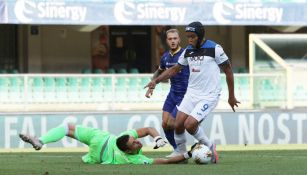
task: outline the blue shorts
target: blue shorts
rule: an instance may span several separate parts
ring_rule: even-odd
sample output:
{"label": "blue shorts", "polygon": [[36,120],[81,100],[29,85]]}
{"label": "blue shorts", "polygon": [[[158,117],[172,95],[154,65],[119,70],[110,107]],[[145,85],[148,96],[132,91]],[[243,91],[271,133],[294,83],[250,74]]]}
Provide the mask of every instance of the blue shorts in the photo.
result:
{"label": "blue shorts", "polygon": [[172,117],[176,118],[177,110],[178,112],[177,106],[179,106],[184,96],[184,93],[178,94],[179,93],[175,93],[171,91],[170,90],[169,94],[168,94],[163,106],[163,111],[169,112],[172,116]]}

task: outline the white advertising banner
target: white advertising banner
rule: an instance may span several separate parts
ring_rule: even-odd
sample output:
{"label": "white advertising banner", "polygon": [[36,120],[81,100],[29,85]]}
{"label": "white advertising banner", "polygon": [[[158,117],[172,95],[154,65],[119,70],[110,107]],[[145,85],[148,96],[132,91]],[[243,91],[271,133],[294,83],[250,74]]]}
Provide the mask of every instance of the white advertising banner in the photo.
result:
{"label": "white advertising banner", "polygon": [[42,0],[0,0],[0,23],[25,24],[66,24],[87,25],[91,24],[96,25],[184,25],[197,20],[206,25],[307,25],[307,1],[303,0],[282,2],[270,1],[239,1],[189,0],[182,1],[170,0],[107,0]]}
{"label": "white advertising banner", "polygon": [[[243,145],[248,144],[300,144],[307,143],[307,128],[307,111],[278,111],[256,112],[215,112],[206,118],[201,124],[209,138],[213,140],[218,144],[222,145],[235,144]],[[161,112],[135,112],[131,111],[126,113],[77,113],[71,114],[67,113],[45,114],[0,114],[0,148],[17,148],[30,147],[26,145],[18,137],[18,133],[28,133],[32,135],[39,136],[45,133],[50,129],[59,125],[71,122],[80,125],[97,128],[108,131],[116,135],[126,130],[148,126],[155,127],[164,136],[161,126]],[[77,147],[83,145],[69,138],[65,138],[56,143],[48,144],[48,147]],[[151,145],[153,141],[150,137],[142,140],[145,145]],[[187,132],[188,144],[194,143],[194,139]]]}

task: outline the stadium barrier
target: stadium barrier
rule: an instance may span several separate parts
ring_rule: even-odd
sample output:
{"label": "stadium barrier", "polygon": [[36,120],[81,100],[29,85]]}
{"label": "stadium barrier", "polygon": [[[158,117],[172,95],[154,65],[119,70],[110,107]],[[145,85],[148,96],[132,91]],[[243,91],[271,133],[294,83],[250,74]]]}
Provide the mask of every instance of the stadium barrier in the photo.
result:
{"label": "stadium barrier", "polygon": [[[4,112],[15,111],[90,111],[128,110],[160,110],[169,90],[169,83],[162,83],[158,84],[154,92],[153,96],[149,99],[145,97],[146,89],[143,88],[150,80],[152,74],[0,74],[0,111]],[[249,109],[273,107],[282,108],[287,108],[286,84],[280,82],[284,82],[284,75],[279,73],[270,73],[268,74],[235,74],[235,90],[236,96],[241,103],[239,109]],[[227,84],[225,79],[225,75],[221,74],[222,93],[220,99],[217,109],[229,109]],[[307,102],[307,94],[304,86],[299,86],[294,93],[294,98],[301,101],[303,103]],[[255,83],[251,87],[251,80]],[[294,103],[300,107],[301,103]]]}

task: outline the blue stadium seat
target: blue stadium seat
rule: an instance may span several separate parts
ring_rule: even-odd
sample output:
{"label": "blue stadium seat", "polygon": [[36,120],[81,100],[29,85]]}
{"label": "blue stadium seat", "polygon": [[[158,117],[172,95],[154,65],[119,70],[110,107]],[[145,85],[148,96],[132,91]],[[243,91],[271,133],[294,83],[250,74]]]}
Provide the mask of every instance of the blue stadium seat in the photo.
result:
{"label": "blue stadium seat", "polygon": [[83,77],[81,78],[80,87],[80,100],[81,98],[83,102],[90,102],[91,100],[91,78],[87,77]]}
{"label": "blue stadium seat", "polygon": [[29,86],[31,90],[31,92],[30,101],[35,102],[44,102],[44,82],[42,77],[35,77],[31,78],[33,80],[31,81],[32,80],[29,81],[30,85]]}
{"label": "blue stadium seat", "polygon": [[79,101],[79,92],[78,77],[68,77],[67,80],[67,95],[70,102],[74,102],[74,103]]}
{"label": "blue stadium seat", "polygon": [[0,77],[0,101],[3,101],[4,102],[8,100],[9,84],[9,79],[6,77]]}
{"label": "blue stadium seat", "polygon": [[55,102],[57,101],[55,93],[56,92],[55,79],[54,77],[44,77],[44,87],[45,97],[48,102]]}
{"label": "blue stadium seat", "polygon": [[129,81],[127,96],[128,94],[128,100],[132,102],[138,102],[140,98],[139,96],[139,92],[138,94],[140,87],[140,82],[139,84],[140,79],[137,77],[130,77],[128,81]]}
{"label": "blue stadium seat", "polygon": [[235,87],[237,91],[238,89],[238,94],[240,99],[242,100],[240,101],[249,101],[250,99],[250,94],[249,92],[250,88],[249,77],[245,76],[247,77],[235,77]]}
{"label": "blue stadium seat", "polygon": [[0,74],[6,74],[8,72],[4,69],[0,69]]}
{"label": "blue stadium seat", "polygon": [[94,72],[93,73],[97,74],[101,74],[105,72],[101,69],[94,69]]}
{"label": "blue stadium seat", "polygon": [[114,100],[114,95],[115,97],[114,93],[115,89],[113,89],[113,81],[112,77],[103,77],[102,80],[103,93],[103,97],[105,101],[109,102]]}
{"label": "blue stadium seat", "polygon": [[136,68],[131,68],[130,70],[129,68],[129,73],[136,74],[140,73],[138,72],[140,71]]}
{"label": "blue stadium seat", "polygon": [[60,102],[66,102],[68,98],[67,89],[67,81],[66,77],[56,77],[55,81],[56,89],[56,99]]}
{"label": "blue stadium seat", "polygon": [[108,74],[112,74],[116,73],[115,69],[111,68],[107,69],[107,71]]}
{"label": "blue stadium seat", "polygon": [[128,73],[126,72],[128,71],[124,68],[119,68],[121,69],[118,69],[117,73],[124,74]]}
{"label": "blue stadium seat", "polygon": [[18,74],[20,72],[16,69],[10,69],[6,72],[13,74]]}
{"label": "blue stadium seat", "polygon": [[116,101],[121,102],[128,101],[127,90],[127,81],[126,77],[117,77],[115,83],[115,97]]}
{"label": "blue stadium seat", "polygon": [[92,95],[93,101],[98,102],[99,102],[103,101],[103,96],[104,98],[103,94],[104,90],[103,92],[103,78],[101,77],[93,77],[92,80]]}
{"label": "blue stadium seat", "polygon": [[91,69],[87,68],[83,69],[81,72],[84,74],[91,74],[92,73]]}
{"label": "blue stadium seat", "polygon": [[23,95],[24,89],[24,82],[23,77],[10,77],[9,80],[10,81],[9,86],[9,98],[11,102],[18,103],[22,103],[24,98],[24,93]]}

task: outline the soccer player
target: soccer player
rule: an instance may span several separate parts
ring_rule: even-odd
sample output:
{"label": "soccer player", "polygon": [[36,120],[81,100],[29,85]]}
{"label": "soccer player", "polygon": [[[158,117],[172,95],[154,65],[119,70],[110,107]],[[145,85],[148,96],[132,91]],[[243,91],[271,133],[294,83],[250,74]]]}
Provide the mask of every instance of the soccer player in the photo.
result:
{"label": "soccer player", "polygon": [[[171,157],[176,156],[180,154],[177,148],[174,137],[174,128],[175,118],[178,110],[176,106],[179,106],[183,98],[187,88],[189,75],[189,70],[188,66],[183,66],[183,69],[176,75],[170,78],[171,84],[170,90],[164,103],[162,110],[163,110],[162,117],[162,127],[164,131],[166,137],[168,141],[173,147],[173,152],[169,155],[165,157]],[[184,49],[181,48],[179,44],[180,42],[179,31],[176,29],[170,29],[166,31],[166,40],[168,47],[169,45],[170,50],[165,52],[161,58],[159,68],[154,72],[153,79],[157,78],[161,73],[175,65],[178,61],[179,56],[180,56]],[[145,96],[148,98],[153,94],[154,88],[149,88],[147,91]]]}
{"label": "soccer player", "polygon": [[186,149],[186,142],[185,129],[200,143],[207,145],[211,150],[213,154],[211,159],[212,163],[218,163],[218,156],[215,144],[206,135],[203,130],[199,125],[217,105],[221,91],[220,80],[220,68],[226,74],[226,78],[229,94],[228,102],[234,112],[235,112],[234,106],[238,106],[239,101],[235,98],[234,89],[234,81],[231,66],[227,56],[220,45],[211,40],[205,39],[205,31],[202,24],[199,22],[191,22],[185,29],[189,44],[179,58],[178,63],[164,72],[145,86],[150,89],[155,88],[156,84],[175,75],[182,70],[183,66],[189,65],[190,73],[187,91],[179,107],[175,123],[175,140],[180,151],[185,153]]}
{"label": "soccer player", "polygon": [[97,129],[85,127],[80,126],[69,123],[70,124],[61,125],[48,131],[46,134],[38,138],[23,134],[19,134],[20,138],[24,141],[31,144],[35,150],[40,150],[44,144],[55,142],[61,140],[65,136],[75,139],[89,146],[89,152],[82,157],[82,162],[90,164],[167,164],[178,163],[186,160],[191,157],[191,152],[187,152],[171,158],[167,159],[157,158],[155,159],[149,158],[143,155],[141,150],[142,146],[141,142],[136,139],[141,138],[149,135],[149,136],[153,137],[156,144],[154,148],[162,147],[167,143],[158,133],[156,129],[149,127],[142,128],[129,130],[120,134],[119,137],[113,135],[108,132]]}

